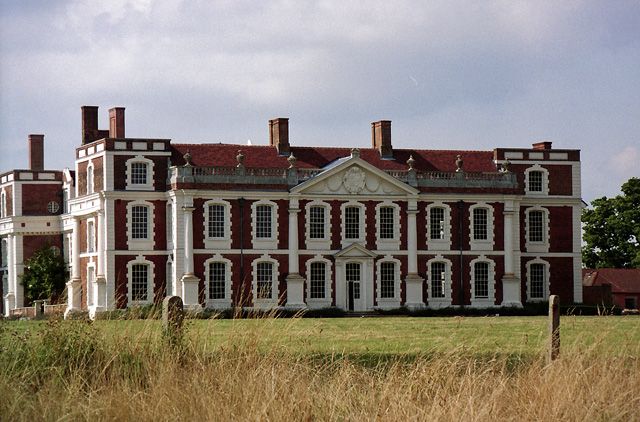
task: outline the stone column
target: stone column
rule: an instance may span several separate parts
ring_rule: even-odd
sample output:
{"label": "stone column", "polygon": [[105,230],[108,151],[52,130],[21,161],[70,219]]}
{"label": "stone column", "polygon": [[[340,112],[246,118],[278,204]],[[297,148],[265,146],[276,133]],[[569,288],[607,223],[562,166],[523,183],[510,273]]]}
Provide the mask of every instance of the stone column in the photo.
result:
{"label": "stone column", "polygon": [[184,272],[181,278],[182,289],[181,294],[185,307],[190,308],[196,308],[200,307],[198,294],[199,280],[194,274],[193,243],[193,231],[192,214],[195,207],[188,205],[182,207],[183,212],[184,230],[185,239],[184,240]]}
{"label": "stone column", "polygon": [[306,306],[304,300],[304,279],[299,273],[299,255],[298,232],[298,213],[300,212],[298,198],[291,198],[289,203],[288,246],[289,253],[288,258],[288,270],[289,274],[286,278],[287,286],[287,299],[286,306],[290,308],[303,308]]}
{"label": "stone column", "polygon": [[14,252],[13,235],[8,235],[6,240],[7,254],[7,278],[8,290],[5,294],[4,299],[4,308],[5,316],[9,316],[11,310],[15,309],[16,305],[15,300],[15,281]]}
{"label": "stone column", "polygon": [[105,213],[103,203],[101,199],[100,209],[97,214],[97,234],[96,238],[97,246],[97,263],[96,276],[94,282],[95,284],[93,289],[94,297],[93,303],[96,312],[105,310],[106,304],[106,289],[105,266],[105,243],[106,239],[105,230]]}
{"label": "stone column", "polygon": [[514,251],[515,241],[514,237],[515,231],[519,228],[514,226],[514,216],[516,212],[514,201],[505,201],[504,208],[504,274],[502,279],[503,287],[503,297],[502,306],[511,306],[522,307],[520,296],[520,281],[515,272],[515,256]]}
{"label": "stone column", "polygon": [[12,239],[13,257],[14,281],[15,307],[17,308],[24,307],[24,288],[21,282],[21,277],[23,273],[24,266],[23,255],[23,234],[14,234]]}
{"label": "stone column", "polygon": [[423,278],[419,276],[417,269],[417,231],[416,216],[418,212],[416,200],[409,200],[407,211],[407,234],[408,272],[405,278],[406,292],[406,301],[405,305],[409,308],[414,309],[424,308],[423,293]]}
{"label": "stone column", "polygon": [[65,312],[65,318],[71,313],[76,312],[81,310],[81,289],[80,266],[80,220],[77,216],[72,219],[74,223],[72,237],[72,269],[70,281],[66,284],[67,288],[68,302],[67,308]]}

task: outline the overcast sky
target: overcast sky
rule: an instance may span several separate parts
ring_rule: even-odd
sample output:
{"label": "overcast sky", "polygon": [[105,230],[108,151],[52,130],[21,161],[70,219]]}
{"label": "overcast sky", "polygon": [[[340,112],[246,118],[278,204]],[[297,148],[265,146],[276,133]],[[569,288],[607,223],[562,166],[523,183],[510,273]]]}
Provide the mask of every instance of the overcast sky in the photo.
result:
{"label": "overcast sky", "polygon": [[0,171],[27,167],[27,134],[45,133],[45,164],[47,168],[73,167],[73,150],[80,142],[80,105],[100,105],[100,128],[108,129],[107,108],[126,106],[126,136],[171,138],[176,142],[213,142],[267,144],[267,119],[275,117],[290,117],[290,141],[295,145],[332,145],[370,147],[370,121],[392,119],[393,145],[402,148],[491,150],[496,147],[528,147],[537,140],[552,140],[554,148],[582,149],[583,199],[616,195],[622,182],[640,174],[640,1],[460,1],[301,2],[149,0],[63,1],[0,0]]}

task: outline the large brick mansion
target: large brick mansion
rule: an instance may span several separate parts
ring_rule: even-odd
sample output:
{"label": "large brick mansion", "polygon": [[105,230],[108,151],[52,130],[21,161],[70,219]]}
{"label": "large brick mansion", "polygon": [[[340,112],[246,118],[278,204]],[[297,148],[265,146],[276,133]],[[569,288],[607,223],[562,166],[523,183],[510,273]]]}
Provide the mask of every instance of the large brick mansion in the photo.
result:
{"label": "large brick mansion", "polygon": [[87,310],[92,314],[105,310],[157,302],[168,294],[181,296],[187,306],[219,308],[241,307],[338,308],[356,311],[393,308],[518,306],[559,294],[563,303],[582,302],[580,216],[581,212],[580,151],[552,149],[551,142],[534,143],[532,148],[497,148],[492,151],[460,151],[393,148],[390,120],[371,123],[372,148],[298,147],[290,144],[288,118],[269,120],[269,145],[176,144],[167,139],[126,138],[124,108],[109,109],[109,130],[98,129],[98,107],[86,106],[82,108],[82,141],[75,151],[73,170],[44,170],[44,135],[29,135],[29,169],[10,170],[0,174],[0,220],[3,314],[24,305],[24,290],[20,278],[29,257],[45,244],[60,250],[70,265],[67,311]]}

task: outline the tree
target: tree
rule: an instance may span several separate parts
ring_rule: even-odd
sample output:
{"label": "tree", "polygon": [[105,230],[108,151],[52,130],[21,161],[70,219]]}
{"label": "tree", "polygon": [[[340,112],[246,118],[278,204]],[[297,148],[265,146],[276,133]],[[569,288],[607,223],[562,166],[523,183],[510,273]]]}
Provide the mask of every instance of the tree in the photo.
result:
{"label": "tree", "polygon": [[25,297],[29,302],[42,299],[49,299],[54,303],[62,296],[68,276],[68,270],[64,259],[57,250],[47,245],[36,252],[25,264],[25,269],[22,279],[22,283],[25,288]]}
{"label": "tree", "polygon": [[584,234],[583,240],[586,244],[582,249],[583,262],[589,268],[640,268],[640,178],[633,177],[623,184],[621,189],[623,194],[612,198],[602,197],[591,202],[593,209],[584,209],[582,215]]}

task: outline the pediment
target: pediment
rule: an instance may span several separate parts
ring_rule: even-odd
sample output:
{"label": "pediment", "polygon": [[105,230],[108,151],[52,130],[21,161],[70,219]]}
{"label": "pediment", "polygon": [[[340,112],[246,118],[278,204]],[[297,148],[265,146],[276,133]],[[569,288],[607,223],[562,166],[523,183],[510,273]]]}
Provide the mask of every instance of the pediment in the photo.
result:
{"label": "pediment", "polygon": [[373,258],[378,255],[367,249],[358,243],[354,243],[349,246],[335,253],[335,258]]}
{"label": "pediment", "polygon": [[309,194],[340,195],[359,195],[402,196],[419,193],[416,189],[397,179],[357,157],[352,157],[344,162],[321,173],[315,177],[306,181],[292,189],[292,192]]}

